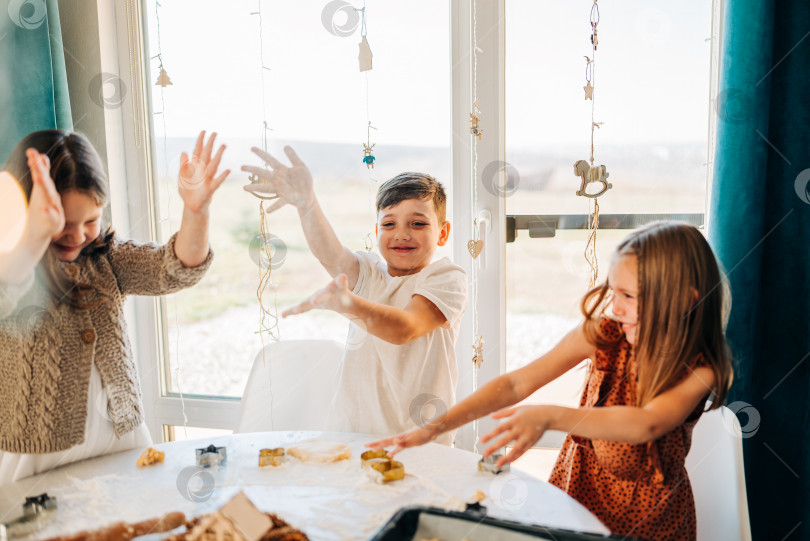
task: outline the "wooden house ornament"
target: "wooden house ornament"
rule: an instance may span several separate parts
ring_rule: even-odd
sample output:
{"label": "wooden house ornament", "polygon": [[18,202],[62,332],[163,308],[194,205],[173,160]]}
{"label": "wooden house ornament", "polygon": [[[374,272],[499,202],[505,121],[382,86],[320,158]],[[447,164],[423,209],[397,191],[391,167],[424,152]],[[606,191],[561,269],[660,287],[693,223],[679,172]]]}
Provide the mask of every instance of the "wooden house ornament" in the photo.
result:
{"label": "wooden house ornament", "polygon": [[359,66],[360,72],[369,71],[372,69],[372,59],[373,55],[366,37],[364,35],[359,45]]}

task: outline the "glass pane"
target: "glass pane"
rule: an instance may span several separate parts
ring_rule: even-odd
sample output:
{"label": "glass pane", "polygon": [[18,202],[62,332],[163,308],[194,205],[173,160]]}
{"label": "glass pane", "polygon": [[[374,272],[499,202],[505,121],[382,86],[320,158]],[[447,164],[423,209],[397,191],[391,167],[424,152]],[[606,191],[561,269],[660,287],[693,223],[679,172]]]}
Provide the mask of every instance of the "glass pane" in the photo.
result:
{"label": "glass pane", "polygon": [[[613,188],[598,200],[601,214],[642,213],[704,213],[707,178],[706,158],[708,139],[711,2],[668,4],[632,0],[601,5],[594,79],[594,121],[604,123],[595,133],[595,165],[606,165]],[[572,164],[590,158],[592,102],[584,99],[586,56],[593,57],[590,40],[590,2],[559,2],[551,0],[507,0],[506,9],[506,156],[519,175],[516,190],[506,196],[507,214],[588,214],[590,201],[574,194],[581,186]],[[558,231],[555,238],[529,239],[527,231],[519,231],[516,242],[507,245],[507,370],[519,368],[552,348],[580,319],[579,302],[588,285],[588,266],[584,259],[587,231]],[[527,401],[577,406],[587,370],[585,363],[534,394]],[[611,252],[629,231],[601,229],[596,239],[601,280],[606,276]]]}
{"label": "glass pane", "polygon": [[233,434],[232,430],[215,429],[198,427],[173,425],[164,425],[164,429],[167,434],[167,441],[203,440],[221,436]]}
{"label": "glass pane", "polygon": [[[197,286],[166,298],[165,320],[170,378],[169,392],[221,396],[241,396],[255,356],[261,349],[257,292],[260,276],[256,243],[259,230],[259,201],[241,189],[248,177],[239,170],[241,163],[261,164],[248,150],[262,144],[264,118],[268,119],[268,150],[283,161],[283,145],[292,145],[314,174],[317,196],[342,242],[352,250],[364,250],[364,238],[375,230],[374,198],[378,184],[405,170],[424,171],[444,183],[451,200],[449,101],[449,6],[431,0],[378,2],[367,7],[367,38],[374,55],[372,72],[359,72],[360,14],[343,10],[332,15],[324,10],[336,3],[310,0],[290,3],[247,1],[180,0],[160,3],[147,1],[152,83],[158,79],[160,59],[173,84],[166,87],[152,86],[157,171],[156,200],[161,242],[177,231],[182,212],[176,178],[181,150],[189,153],[199,129],[217,130],[221,142],[228,145],[222,164],[233,172],[215,196],[211,209],[210,240],[215,256],[211,269]],[[272,281],[278,285],[277,304],[280,312],[327,284],[329,276],[308,251],[296,211],[288,206],[269,216],[269,232],[280,239],[273,258]],[[332,312],[314,312],[280,321],[280,339],[325,338],[345,341],[348,323]],[[371,170],[363,162],[363,143],[368,142],[368,119],[377,130],[370,130],[376,160]],[[436,252],[439,257],[453,254],[449,246]],[[264,36],[260,41],[260,17]]]}

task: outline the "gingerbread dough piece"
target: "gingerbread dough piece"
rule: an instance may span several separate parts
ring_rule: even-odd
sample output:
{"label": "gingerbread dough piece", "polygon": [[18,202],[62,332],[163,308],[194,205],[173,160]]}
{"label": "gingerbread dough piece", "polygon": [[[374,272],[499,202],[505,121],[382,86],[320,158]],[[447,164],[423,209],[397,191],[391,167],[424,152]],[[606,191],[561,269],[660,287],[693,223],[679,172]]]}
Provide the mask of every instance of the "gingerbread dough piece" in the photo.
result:
{"label": "gingerbread dough piece", "polygon": [[303,461],[325,463],[334,462],[350,458],[351,454],[349,446],[341,443],[332,442],[320,440],[306,440],[288,448],[286,453]]}
{"label": "gingerbread dough piece", "polygon": [[165,453],[156,449],[150,447],[145,449],[137,460],[136,463],[137,466],[142,467],[159,463],[163,463],[165,459]]}

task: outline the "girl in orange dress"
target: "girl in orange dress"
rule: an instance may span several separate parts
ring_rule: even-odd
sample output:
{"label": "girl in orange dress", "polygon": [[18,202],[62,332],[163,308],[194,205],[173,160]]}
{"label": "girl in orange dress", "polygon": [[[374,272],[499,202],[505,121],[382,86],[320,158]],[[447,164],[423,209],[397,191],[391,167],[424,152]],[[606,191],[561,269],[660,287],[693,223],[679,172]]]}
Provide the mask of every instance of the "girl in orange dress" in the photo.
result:
{"label": "girl in orange dress", "polygon": [[[607,281],[587,292],[582,302],[583,322],[563,338],[552,350],[526,366],[495,378],[442,415],[419,429],[369,444],[373,448],[396,445],[392,455],[402,449],[430,441],[440,434],[497,410],[493,417],[504,420],[500,426],[482,438],[482,442],[495,441],[483,454],[487,456],[509,444],[513,449],[498,461],[498,466],[518,459],[549,429],[569,432],[549,480],[593,512],[615,534],[654,540],[695,540],[696,528],[694,501],[685,466],[692,430],[703,411],[723,405],[732,379],[731,360],[723,329],[729,300],[715,256],[702,234],[692,226],[675,222],[656,222],[631,233],[618,247],[612,258]],[[586,359],[593,360],[579,408],[540,405],[509,408]]]}

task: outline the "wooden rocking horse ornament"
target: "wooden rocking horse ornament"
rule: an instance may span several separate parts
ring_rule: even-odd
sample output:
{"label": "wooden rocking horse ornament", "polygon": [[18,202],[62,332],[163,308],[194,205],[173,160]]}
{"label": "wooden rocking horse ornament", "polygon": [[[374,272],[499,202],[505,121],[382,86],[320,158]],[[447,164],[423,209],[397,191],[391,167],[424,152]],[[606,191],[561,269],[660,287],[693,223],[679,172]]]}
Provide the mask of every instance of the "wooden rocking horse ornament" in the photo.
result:
{"label": "wooden rocking horse ornament", "polygon": [[[582,181],[579,189],[575,195],[591,198],[596,198],[604,194],[608,189],[612,188],[612,184],[606,181],[609,176],[605,165],[593,166],[589,164],[587,160],[578,160],[574,165],[574,171],[575,175],[580,177]],[[602,189],[596,193],[589,193],[585,188],[592,183],[602,183]]]}

